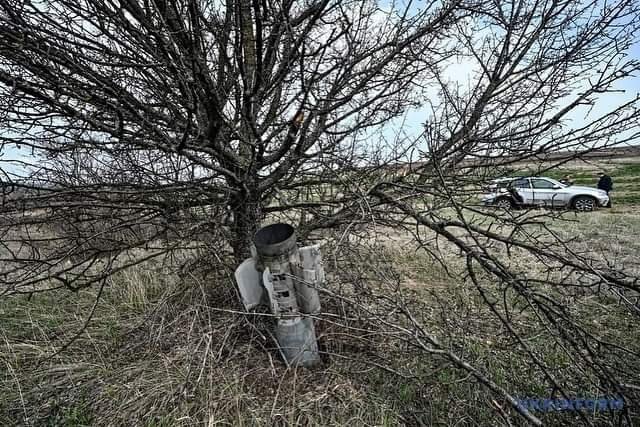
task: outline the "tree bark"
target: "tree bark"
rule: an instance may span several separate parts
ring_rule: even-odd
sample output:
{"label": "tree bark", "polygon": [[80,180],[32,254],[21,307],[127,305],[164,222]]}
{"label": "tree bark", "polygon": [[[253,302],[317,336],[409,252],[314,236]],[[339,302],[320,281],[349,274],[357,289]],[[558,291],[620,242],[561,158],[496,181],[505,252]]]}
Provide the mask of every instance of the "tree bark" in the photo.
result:
{"label": "tree bark", "polygon": [[251,256],[250,247],[255,233],[259,228],[263,215],[260,198],[258,193],[249,191],[251,192],[244,192],[232,200],[230,207],[233,215],[233,220],[231,228],[231,244],[235,261],[238,263]]}

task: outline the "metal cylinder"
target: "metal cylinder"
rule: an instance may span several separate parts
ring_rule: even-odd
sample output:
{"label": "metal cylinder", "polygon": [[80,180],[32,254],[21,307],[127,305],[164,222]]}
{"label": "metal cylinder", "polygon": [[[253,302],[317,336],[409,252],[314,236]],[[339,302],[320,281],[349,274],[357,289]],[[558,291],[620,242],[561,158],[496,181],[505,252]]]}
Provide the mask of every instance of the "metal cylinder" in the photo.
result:
{"label": "metal cylinder", "polygon": [[276,223],[264,227],[258,230],[254,236],[254,245],[259,256],[266,259],[277,258],[284,254],[296,249],[296,236],[294,227],[288,224],[282,223]]}
{"label": "metal cylinder", "polygon": [[262,271],[268,269],[271,275],[271,279],[274,294],[280,314],[294,314],[300,312],[296,296],[294,276],[299,258],[296,242],[295,229],[290,225],[281,223],[264,226],[254,235],[254,242],[258,258],[257,268]]}
{"label": "metal cylinder", "polygon": [[276,337],[281,351],[288,364],[294,366],[298,365],[308,367],[314,366],[320,362],[316,335],[312,319],[300,317],[292,317],[279,320],[276,329]]}
{"label": "metal cylinder", "polygon": [[[263,283],[270,297],[272,310],[277,317],[276,336],[281,352],[289,365],[298,365],[310,367],[316,364],[320,361],[313,319],[300,317],[299,296],[297,290],[303,290],[302,301],[303,313],[309,304],[311,291],[299,286],[301,269],[301,261],[297,246],[295,230],[290,224],[278,223],[264,227],[257,231],[254,237],[254,242],[257,258],[256,268],[263,272]],[[313,300],[313,307],[319,306],[319,301]]]}

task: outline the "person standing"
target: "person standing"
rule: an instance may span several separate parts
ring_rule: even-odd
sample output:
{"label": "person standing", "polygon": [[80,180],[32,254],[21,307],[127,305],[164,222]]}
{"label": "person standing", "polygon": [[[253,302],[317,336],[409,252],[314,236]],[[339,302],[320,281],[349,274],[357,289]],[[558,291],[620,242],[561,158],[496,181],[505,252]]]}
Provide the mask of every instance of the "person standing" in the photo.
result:
{"label": "person standing", "polygon": [[609,200],[606,206],[608,208],[612,207],[611,206],[611,199],[609,194],[613,187],[613,182],[611,177],[603,172],[598,173],[599,179],[597,184],[597,188],[606,192],[609,196]]}

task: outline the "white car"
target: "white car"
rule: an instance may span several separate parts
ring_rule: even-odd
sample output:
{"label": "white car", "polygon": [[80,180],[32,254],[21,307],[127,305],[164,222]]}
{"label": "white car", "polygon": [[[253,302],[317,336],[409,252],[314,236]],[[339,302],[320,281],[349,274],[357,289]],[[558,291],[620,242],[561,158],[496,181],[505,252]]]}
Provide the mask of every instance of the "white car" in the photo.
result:
{"label": "white car", "polygon": [[554,179],[543,177],[524,177],[509,179],[508,183],[505,179],[500,179],[500,185],[496,185],[488,193],[481,196],[481,203],[507,209],[520,206],[540,206],[554,208],[559,207],[572,208],[578,211],[590,211],[608,204],[609,198],[606,192],[595,188],[562,184]]}

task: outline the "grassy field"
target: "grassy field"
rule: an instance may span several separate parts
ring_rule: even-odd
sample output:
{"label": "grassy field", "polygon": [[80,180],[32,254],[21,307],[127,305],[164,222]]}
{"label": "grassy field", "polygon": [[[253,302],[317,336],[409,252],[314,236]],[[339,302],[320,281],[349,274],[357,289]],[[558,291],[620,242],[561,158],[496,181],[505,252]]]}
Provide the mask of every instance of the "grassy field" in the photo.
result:
{"label": "grassy field", "polygon": [[[387,331],[377,336],[356,314],[329,294],[322,297],[326,315],[316,323],[324,360],[320,369],[289,369],[281,362],[268,317],[242,315],[231,276],[222,270],[207,275],[179,274],[158,260],[117,274],[108,281],[90,322],[79,335],[96,300],[98,288],[72,293],[65,290],[0,299],[0,425],[86,426],[91,425],[189,426],[194,425],[378,425],[506,425],[502,414],[515,414],[505,403],[468,375],[437,358],[410,348]],[[329,290],[363,296],[363,307],[388,294],[409,302],[425,326],[445,344],[517,397],[543,396],[549,393],[541,372],[511,342],[463,273],[462,260],[451,251],[448,270],[407,243],[408,235],[381,232],[385,239],[359,247],[357,260],[332,245],[325,248]],[[615,180],[614,208],[581,215],[568,214],[549,225],[560,235],[576,238],[575,250],[587,250],[640,276],[640,214],[631,207],[640,200],[634,184],[640,182],[640,165],[628,160],[586,165],[570,164],[547,175],[559,177],[570,173],[578,184],[595,184],[594,172],[605,167]],[[552,294],[557,298],[596,335],[623,343],[640,352],[640,331],[634,318],[611,296]],[[513,319],[539,357],[574,396],[592,396],[570,368],[571,361],[528,313]],[[574,413],[538,414],[547,425],[568,425],[581,423]],[[618,423],[617,414],[586,414],[596,424]],[[513,257],[513,264],[532,266],[533,259]],[[632,367],[640,361],[629,359],[623,362]]]}
{"label": "grassy field", "polygon": [[77,295],[61,292],[4,300],[1,306],[0,347],[0,425],[141,425],[150,426],[201,425],[342,425],[350,423],[376,425],[398,425],[398,403],[387,399],[381,389],[392,386],[380,376],[358,362],[350,363],[348,357],[358,358],[354,349],[340,352],[346,358],[316,371],[289,370],[282,364],[270,333],[269,323],[259,318],[252,319],[231,310],[217,311],[215,307],[238,308],[232,284],[219,276],[204,282],[165,274],[161,266],[144,265],[145,273],[118,274],[108,286],[88,328],[66,351],[49,359],[44,357],[54,353],[81,328],[95,300],[96,290],[84,291]]}
{"label": "grassy field", "polygon": [[[269,330],[269,322],[261,317],[249,318],[234,311],[238,301],[229,277],[179,277],[158,263],[113,276],[87,329],[62,354],[54,354],[81,329],[96,297],[96,289],[73,294],[65,291],[6,299],[0,303],[0,373],[0,425],[140,425],[149,426],[200,425],[498,425],[504,423],[497,408],[504,406],[464,372],[386,340],[371,343],[350,339],[348,330],[320,320],[318,330],[325,354],[323,367],[316,370],[287,369],[281,362]],[[403,245],[401,239],[367,255],[368,265],[396,264],[396,274],[403,292],[416,300],[424,322],[450,346],[519,396],[537,396],[546,392],[538,372],[500,339],[500,326],[488,318],[478,296],[463,278],[448,275],[430,258]],[[640,233],[640,215],[620,207],[580,216],[578,221],[558,223],[558,229],[568,234],[585,236],[582,243],[636,269],[639,243],[633,236]],[[640,331],[633,330],[615,301],[594,300],[579,306],[585,322],[608,335],[626,334],[633,345],[640,344]],[[570,360],[556,348],[547,345],[539,329],[528,333],[543,359],[557,367],[559,377]],[[362,362],[383,357],[380,353],[390,355],[388,367],[412,373],[412,378],[405,378]],[[569,414],[547,414],[542,419],[550,425],[577,422]],[[339,306],[328,300],[327,311],[339,313]],[[576,387],[575,393],[589,393]]]}

